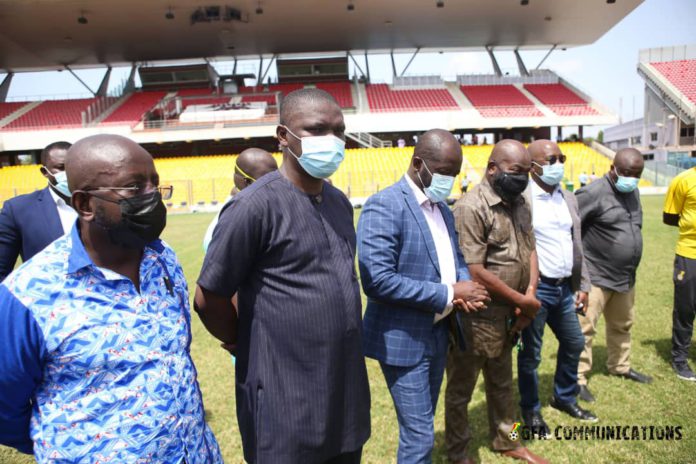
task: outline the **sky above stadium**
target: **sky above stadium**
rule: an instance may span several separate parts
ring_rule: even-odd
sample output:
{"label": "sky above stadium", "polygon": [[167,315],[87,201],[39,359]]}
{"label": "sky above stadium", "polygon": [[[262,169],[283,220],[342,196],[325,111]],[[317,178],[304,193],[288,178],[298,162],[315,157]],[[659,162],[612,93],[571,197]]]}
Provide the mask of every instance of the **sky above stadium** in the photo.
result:
{"label": "sky above stadium", "polygon": [[[696,0],[647,0],[594,44],[561,51],[554,51],[542,66],[556,72],[618,114],[625,122],[642,116],[644,83],[636,71],[639,49],[690,44],[696,44],[696,28],[693,23],[696,13]],[[75,98],[91,96],[77,80],[67,72],[46,72],[42,73],[23,73],[15,76],[8,98],[14,100],[49,98]],[[410,75],[431,75],[439,73],[446,79],[453,79],[458,74],[491,74],[493,70],[487,53],[469,53],[419,54],[406,72]],[[390,83],[392,78],[391,62],[388,55],[371,55],[369,64],[372,81]],[[518,73],[513,52],[497,52],[496,56],[503,72]],[[104,70],[83,70],[76,73],[93,89],[98,88]],[[545,51],[527,51],[520,53],[528,69],[534,69],[545,55]],[[110,88],[117,88],[128,75],[129,68],[115,68],[112,73]],[[239,66],[237,71],[256,73],[259,61],[249,61]],[[402,70],[411,55],[395,55],[397,72]],[[221,73],[228,73],[233,63],[221,62],[214,63]],[[275,80],[275,72],[271,69],[270,77]]]}

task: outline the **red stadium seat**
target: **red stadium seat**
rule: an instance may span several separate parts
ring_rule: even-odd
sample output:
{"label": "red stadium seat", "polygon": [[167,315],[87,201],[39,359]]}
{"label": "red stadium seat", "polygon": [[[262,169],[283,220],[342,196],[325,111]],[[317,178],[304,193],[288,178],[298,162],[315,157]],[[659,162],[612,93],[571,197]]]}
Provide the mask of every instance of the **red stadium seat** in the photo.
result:
{"label": "red stadium seat", "polygon": [[135,125],[143,118],[144,114],[151,110],[168,92],[163,91],[146,91],[142,92],[136,92],[130,95],[125,102],[120,105],[115,111],[102,121],[101,125],[116,124],[127,124]]}
{"label": "red stadium seat", "polygon": [[555,113],[561,116],[596,115],[600,114],[592,108],[585,100],[566,87],[562,84],[525,84],[524,88],[534,95],[540,101]]}
{"label": "red stadium seat", "polygon": [[457,103],[447,89],[420,89],[398,90],[390,89],[387,84],[367,84],[366,88],[368,103],[371,111],[378,112],[421,111],[439,111],[456,110],[460,109]]}
{"label": "red stadium seat", "polygon": [[483,117],[542,117],[543,115],[529,99],[518,89],[512,85],[482,85],[478,86],[460,86],[461,90]]}
{"label": "red stadium seat", "polygon": [[687,98],[692,102],[696,104],[696,60],[676,60],[678,61],[660,62],[651,63],[651,65]]}
{"label": "red stadium seat", "polygon": [[96,100],[95,98],[89,98],[85,99],[63,100],[50,100],[42,102],[36,107],[26,113],[3,127],[3,129],[11,129],[16,130],[42,128],[69,128],[82,126],[82,112],[86,110],[88,106]]}

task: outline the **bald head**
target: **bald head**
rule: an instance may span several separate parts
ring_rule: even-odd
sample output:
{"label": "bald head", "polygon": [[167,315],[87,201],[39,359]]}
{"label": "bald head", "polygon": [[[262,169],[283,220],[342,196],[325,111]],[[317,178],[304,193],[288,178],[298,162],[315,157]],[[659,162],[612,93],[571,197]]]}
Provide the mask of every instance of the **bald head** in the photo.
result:
{"label": "bald head", "polygon": [[624,148],[616,152],[609,174],[609,175],[614,182],[616,182],[619,176],[638,178],[641,177],[644,167],[644,161],[643,156],[639,150],[632,148]]}
{"label": "bald head", "polygon": [[528,145],[527,149],[532,161],[542,166],[547,164],[547,158],[554,155],[558,156],[562,154],[561,150],[555,142],[544,139],[539,139]]}
{"label": "bald head", "polygon": [[462,155],[461,147],[452,134],[445,130],[441,129],[433,129],[426,132],[419,137],[418,142],[415,147],[413,156],[428,161],[439,161],[446,157],[452,157],[454,161],[458,161],[461,166]]}
{"label": "bald head", "polygon": [[279,121],[281,125],[289,125],[298,112],[306,111],[308,108],[318,106],[327,106],[340,112],[340,107],[332,95],[323,90],[315,88],[306,88],[292,91],[284,97],[281,104]]}
{"label": "bald head", "polygon": [[235,185],[237,189],[242,190],[249,185],[266,174],[278,169],[277,163],[270,153],[260,148],[249,148],[240,153],[236,161],[234,180]]}
{"label": "bald head", "polygon": [[82,139],[77,142],[69,149],[65,165],[70,191],[87,190],[92,188],[114,186],[120,186],[118,183],[124,170],[133,170],[134,166],[146,166],[148,171],[154,171],[154,165],[151,155],[143,148],[132,140],[122,136],[109,134],[100,134]]}
{"label": "bald head", "polygon": [[503,164],[514,165],[531,165],[531,158],[528,151],[522,143],[518,141],[510,139],[504,139],[495,144],[489,158],[489,163],[493,162],[499,165]]}

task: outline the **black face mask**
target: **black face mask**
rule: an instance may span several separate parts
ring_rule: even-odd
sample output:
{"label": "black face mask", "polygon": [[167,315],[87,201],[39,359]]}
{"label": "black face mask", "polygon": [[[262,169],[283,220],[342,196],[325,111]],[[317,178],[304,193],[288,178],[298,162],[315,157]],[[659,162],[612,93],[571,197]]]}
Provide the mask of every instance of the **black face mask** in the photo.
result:
{"label": "black face mask", "polygon": [[505,202],[510,203],[512,202],[522,194],[527,187],[529,180],[528,174],[521,174],[507,173],[499,170],[493,178],[492,186],[496,192]]}
{"label": "black face mask", "polygon": [[112,242],[126,248],[141,249],[146,245],[159,237],[166,225],[166,209],[159,191],[116,201],[99,198],[105,201],[119,204],[121,211],[121,220],[115,225],[104,225]]}

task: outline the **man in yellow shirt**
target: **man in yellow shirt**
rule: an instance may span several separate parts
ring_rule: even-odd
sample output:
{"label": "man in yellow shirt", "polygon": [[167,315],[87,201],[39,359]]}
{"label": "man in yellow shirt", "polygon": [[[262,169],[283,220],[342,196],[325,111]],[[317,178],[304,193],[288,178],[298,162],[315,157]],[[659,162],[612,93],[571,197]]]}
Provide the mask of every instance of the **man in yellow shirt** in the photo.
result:
{"label": "man in yellow shirt", "polygon": [[696,313],[696,167],[683,172],[673,179],[667,193],[663,214],[663,223],[679,227],[679,237],[676,248],[676,254],[674,268],[674,298],[672,344],[672,366],[681,380],[696,381],[696,376],[687,363],[687,358],[693,332],[693,324]]}

